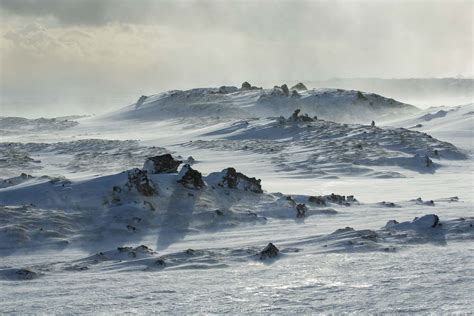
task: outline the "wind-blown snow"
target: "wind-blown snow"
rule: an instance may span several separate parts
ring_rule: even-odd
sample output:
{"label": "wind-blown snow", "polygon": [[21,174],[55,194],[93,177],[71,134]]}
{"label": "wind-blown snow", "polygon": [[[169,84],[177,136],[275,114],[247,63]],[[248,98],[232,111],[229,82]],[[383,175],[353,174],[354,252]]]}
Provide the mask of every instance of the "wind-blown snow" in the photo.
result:
{"label": "wind-blown snow", "polygon": [[[0,310],[5,313],[237,313],[303,314],[308,313],[468,313],[472,311],[474,231],[472,165],[472,105],[431,109],[420,111],[379,96],[353,91],[325,90],[300,91],[300,98],[281,95],[283,89],[247,90],[227,87],[219,89],[194,89],[141,98],[140,103],[105,116],[68,121],[0,120],[2,135],[0,150]],[[184,162],[175,170],[154,174],[145,159],[167,153]],[[290,115],[299,107],[303,111],[295,117]],[[371,115],[377,118],[375,126],[370,126]]]}

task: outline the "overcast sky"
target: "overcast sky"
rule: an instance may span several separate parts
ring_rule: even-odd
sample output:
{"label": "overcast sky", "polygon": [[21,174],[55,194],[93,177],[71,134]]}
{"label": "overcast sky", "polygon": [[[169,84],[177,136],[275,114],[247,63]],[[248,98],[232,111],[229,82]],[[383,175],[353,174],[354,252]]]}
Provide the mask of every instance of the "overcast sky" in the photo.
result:
{"label": "overcast sky", "polygon": [[[473,1],[193,1],[108,0],[0,0],[0,62],[1,116],[25,106],[18,99],[59,101],[76,106],[75,98],[90,99],[90,107],[102,102],[105,109],[123,96],[157,93],[163,90],[229,84],[238,85],[245,80],[261,85],[339,77],[382,77],[386,78],[466,76],[473,76]],[[39,106],[45,106],[43,101],[38,101]]]}

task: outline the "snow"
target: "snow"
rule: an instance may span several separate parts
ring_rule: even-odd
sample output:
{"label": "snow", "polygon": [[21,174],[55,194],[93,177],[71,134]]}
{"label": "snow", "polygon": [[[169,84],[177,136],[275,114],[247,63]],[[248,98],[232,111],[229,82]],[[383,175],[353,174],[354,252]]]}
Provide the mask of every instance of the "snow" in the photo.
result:
{"label": "snow", "polygon": [[[271,95],[272,89],[244,90],[230,87],[167,92],[146,98],[122,110],[99,117],[42,120],[0,119],[2,138],[0,156],[0,310],[6,314],[43,313],[260,313],[283,314],[318,313],[466,313],[473,311],[474,190],[472,132],[473,104],[418,110],[379,96],[361,93],[367,100],[377,100],[376,127],[371,127],[368,112],[353,116],[367,101],[356,92],[331,89],[300,91],[301,98]],[[155,173],[145,159],[166,153],[183,162],[175,172]],[[280,252],[271,251],[271,259],[261,253],[271,242]],[[296,98],[302,114],[295,119],[290,116],[296,108]],[[434,163],[427,167],[426,154]]]}

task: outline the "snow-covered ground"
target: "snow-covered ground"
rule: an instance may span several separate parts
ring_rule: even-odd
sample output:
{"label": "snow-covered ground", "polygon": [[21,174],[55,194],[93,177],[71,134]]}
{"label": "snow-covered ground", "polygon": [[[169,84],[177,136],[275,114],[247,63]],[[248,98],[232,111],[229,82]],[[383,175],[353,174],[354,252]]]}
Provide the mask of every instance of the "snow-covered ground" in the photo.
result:
{"label": "snow-covered ground", "polygon": [[[291,314],[324,312],[467,313],[472,312],[474,234],[473,104],[421,110],[372,94],[340,90],[298,90],[298,96],[285,95],[285,88],[261,89],[226,88],[168,92],[140,99],[138,103],[100,117],[43,119],[0,118],[0,290],[0,311],[7,313],[201,313],[246,312]],[[146,158],[169,153],[180,162],[166,161],[167,168],[160,169]]]}

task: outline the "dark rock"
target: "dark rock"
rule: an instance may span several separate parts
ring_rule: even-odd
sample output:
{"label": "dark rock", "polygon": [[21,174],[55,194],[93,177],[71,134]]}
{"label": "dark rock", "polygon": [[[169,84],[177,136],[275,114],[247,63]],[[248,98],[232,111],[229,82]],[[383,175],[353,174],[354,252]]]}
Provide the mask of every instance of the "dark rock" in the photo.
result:
{"label": "dark rock", "polygon": [[246,81],[242,83],[241,90],[250,90],[252,88],[250,84],[251,83],[249,83]]}
{"label": "dark rock", "polygon": [[152,182],[148,179],[146,171],[136,168],[127,172],[128,176],[128,181],[126,185],[130,190],[135,189],[141,194],[145,196],[151,196],[155,194],[155,189]]}
{"label": "dark rock", "polygon": [[191,156],[190,156],[184,161],[188,164],[191,165],[195,163],[197,161]]}
{"label": "dark rock", "polygon": [[181,160],[176,160],[169,154],[166,154],[147,158],[144,164],[144,170],[145,170],[152,174],[167,173],[173,173],[177,172],[177,169],[182,162]]}
{"label": "dark rock", "polygon": [[279,250],[274,244],[270,243],[259,253],[260,259],[261,260],[263,260],[277,257],[279,253]]}
{"label": "dark rock", "polygon": [[291,87],[291,90],[303,91],[307,90],[307,88],[304,84],[300,82],[301,83],[296,84],[295,86]]}
{"label": "dark rock", "polygon": [[160,258],[161,259],[157,259],[155,263],[159,266],[163,266],[162,267],[166,266],[166,263],[164,259]]}
{"label": "dark rock", "polygon": [[215,212],[218,216],[222,216],[225,214],[220,210],[215,210]]}
{"label": "dark rock", "polygon": [[357,91],[357,98],[361,100],[366,100],[367,98],[363,95],[361,91]]}
{"label": "dark rock", "polygon": [[284,83],[281,87],[282,90],[285,96],[289,96],[289,92],[290,93],[287,85],[285,84]]}
{"label": "dark rock", "polygon": [[230,93],[235,92],[238,90],[236,87],[230,86],[222,86],[218,89],[217,93],[222,94],[226,94]]}
{"label": "dark rock", "polygon": [[308,202],[323,206],[326,206],[326,202],[323,196],[311,196],[308,198]]}
{"label": "dark rock", "polygon": [[137,101],[136,104],[136,108],[138,108],[146,101],[147,97],[147,96],[142,95]]}
{"label": "dark rock", "polygon": [[35,272],[28,269],[19,269],[15,271],[15,276],[16,274],[17,278],[24,280],[29,280],[34,279],[38,277],[38,274]]}
{"label": "dark rock", "polygon": [[306,215],[307,208],[305,204],[304,203],[302,204],[298,204],[296,207],[297,214],[296,217],[299,218],[304,218]]}
{"label": "dark rock", "polygon": [[301,111],[300,109],[296,109],[292,115],[291,118],[292,119],[295,121],[299,120],[298,119],[298,116]]}
{"label": "dark rock", "polygon": [[261,180],[254,178],[256,177],[251,178],[237,171],[231,167],[223,170],[224,175],[220,184],[222,187],[226,187],[232,189],[240,189],[246,191],[257,193],[263,193],[261,185]]}
{"label": "dark rock", "polygon": [[347,197],[342,195],[338,195],[333,193],[331,195],[321,196],[313,196],[309,197],[308,201],[319,205],[325,205],[328,203],[334,203],[347,206],[350,206],[350,203],[358,202],[357,201],[353,195]]}
{"label": "dark rock", "polygon": [[299,94],[297,90],[292,90],[292,92],[291,97],[294,98],[298,98],[302,96]]}
{"label": "dark rock", "polygon": [[121,188],[118,186],[113,186],[113,192],[120,193],[121,192]]}
{"label": "dark rock", "polygon": [[431,167],[433,165],[433,161],[430,159],[428,155],[425,155],[424,160],[424,164],[425,162],[426,167]]}
{"label": "dark rock", "polygon": [[128,252],[133,250],[133,248],[131,247],[119,247],[118,246],[117,251],[122,253],[123,252]]}
{"label": "dark rock", "polygon": [[342,233],[351,232],[355,231],[354,228],[350,227],[346,227],[344,228],[338,229],[331,234],[338,234]]}
{"label": "dark rock", "polygon": [[185,165],[184,165],[179,174],[179,179],[177,182],[182,184],[185,187],[189,189],[194,189],[198,190],[202,189],[205,185],[205,184],[202,178],[202,174],[198,171],[193,169],[187,164]]}

